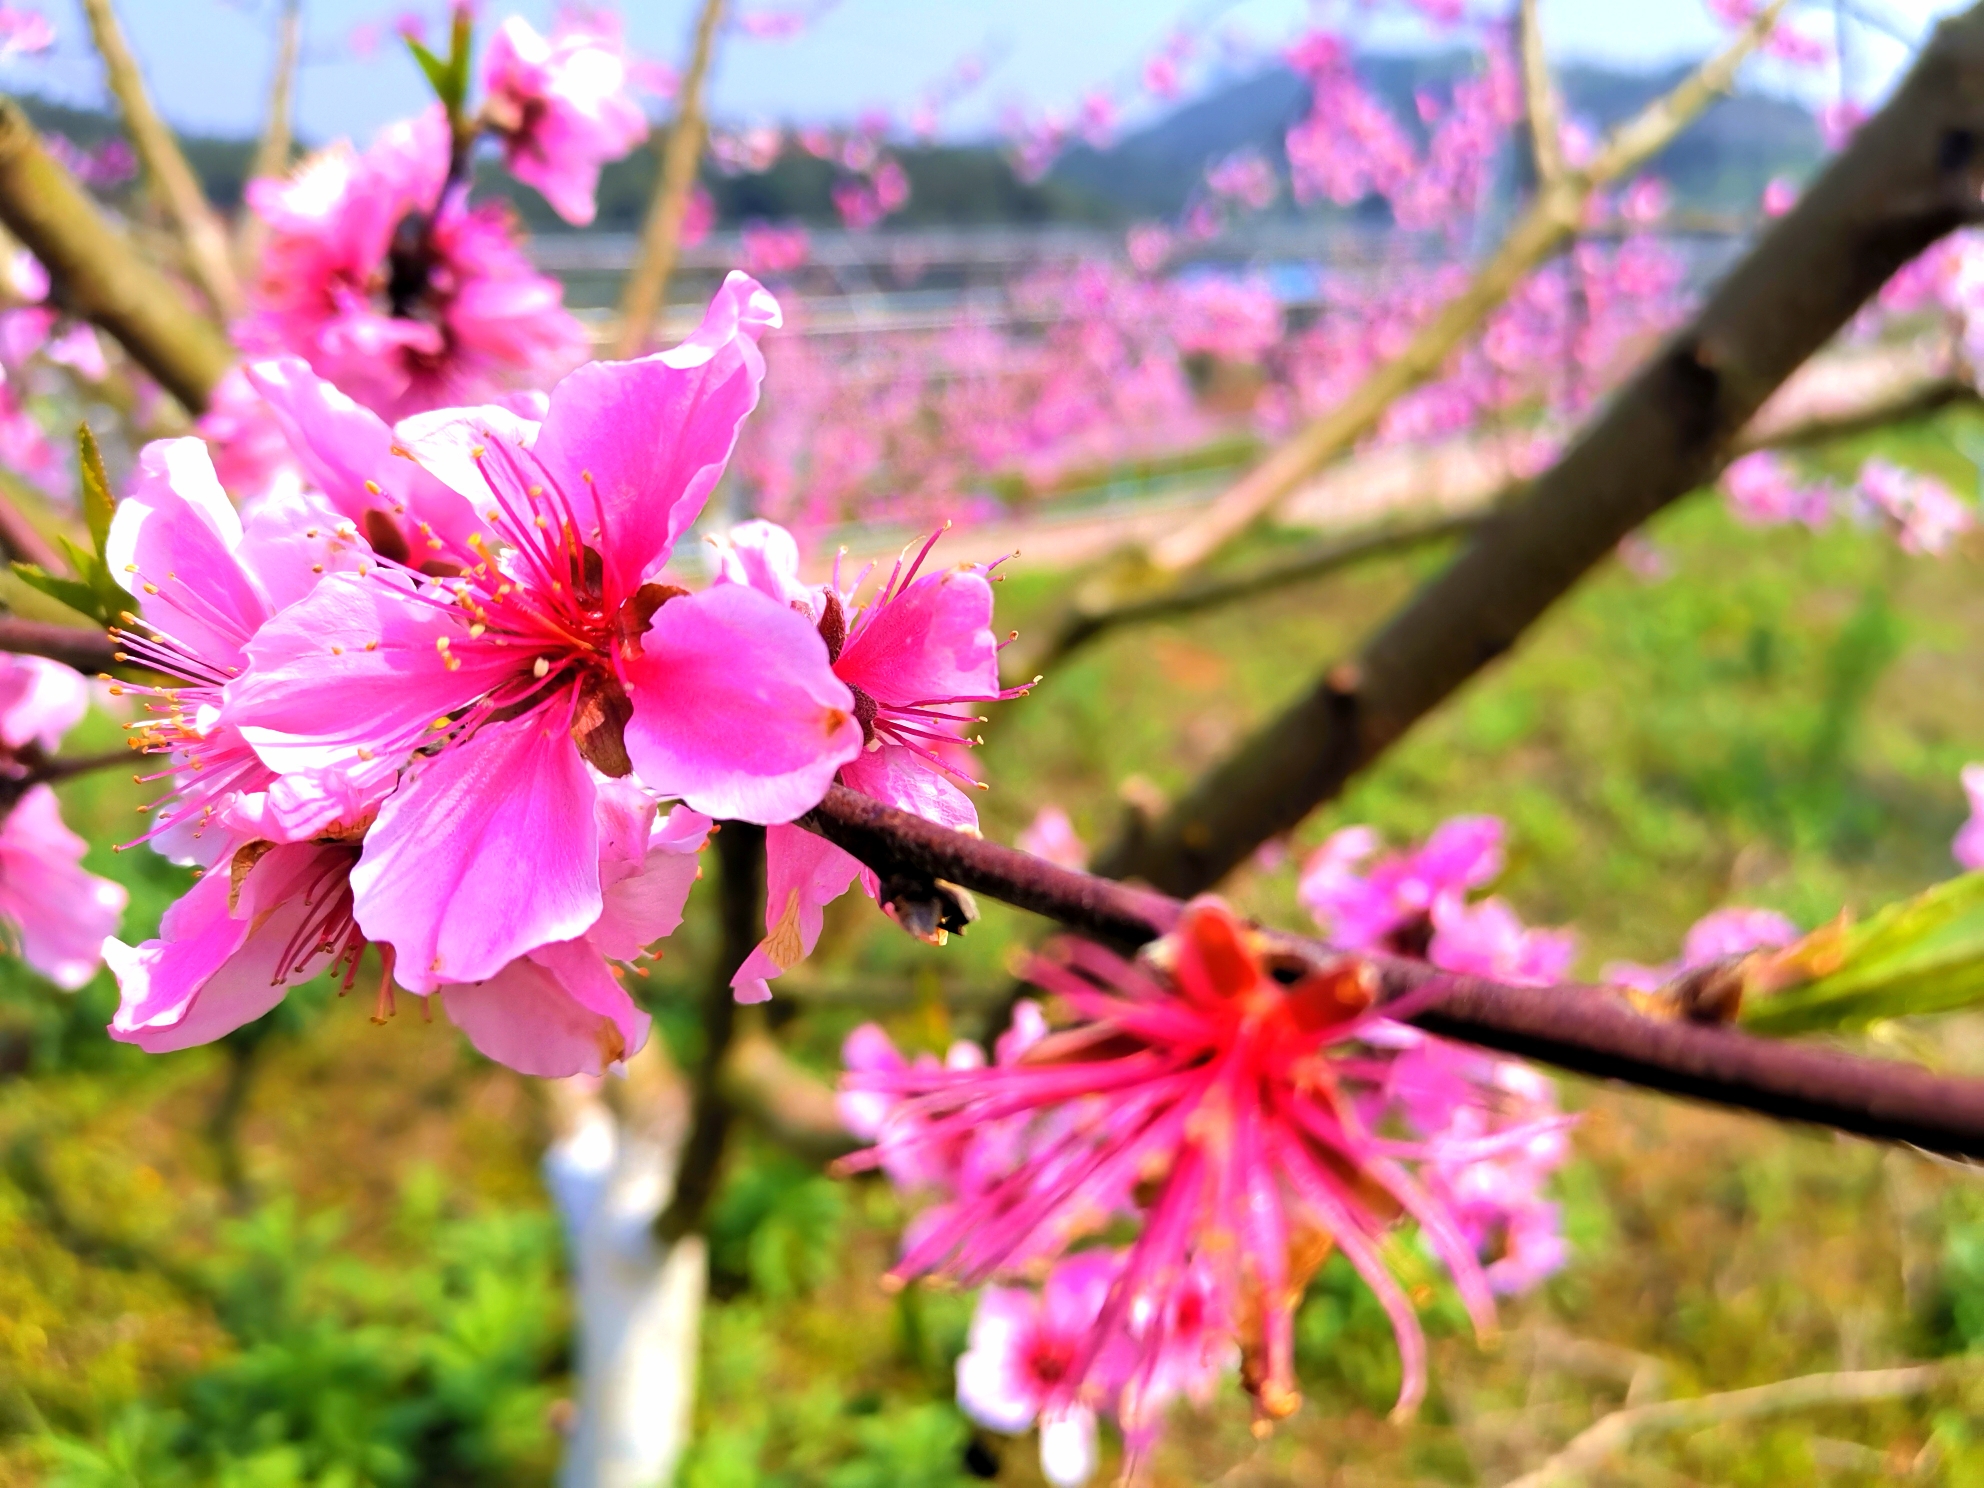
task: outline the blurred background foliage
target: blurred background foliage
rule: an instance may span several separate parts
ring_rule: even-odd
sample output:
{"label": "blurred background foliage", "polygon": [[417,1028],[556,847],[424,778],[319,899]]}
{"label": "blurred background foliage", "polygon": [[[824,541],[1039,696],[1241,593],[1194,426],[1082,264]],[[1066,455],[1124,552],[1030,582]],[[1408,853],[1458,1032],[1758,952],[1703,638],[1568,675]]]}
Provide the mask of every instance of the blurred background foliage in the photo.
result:
{"label": "blurred background foliage", "polygon": [[[0,1485],[545,1484],[554,1472],[571,1352],[560,1238],[536,1174],[550,1132],[542,1094],[406,1004],[387,1026],[318,986],[221,1046],[155,1058],[108,1042],[109,979],[65,997],[3,961],[0,982]],[[1608,565],[1525,643],[1279,850],[1263,854],[1228,886],[1246,909],[1293,926],[1299,857],[1337,825],[1366,820],[1401,842],[1459,811],[1498,811],[1511,827],[1505,893],[1532,923],[1575,925],[1584,973],[1615,957],[1661,960],[1700,913],[1732,901],[1780,909],[1809,927],[1846,904],[1864,912],[1951,874],[1947,843],[1964,814],[1956,771],[1984,751],[1984,680],[1971,657],[1984,621],[1980,539],[1943,561],[1910,560],[1870,532],[1741,528],[1711,499],[1693,499],[1650,529],[1662,577]],[[1174,1429],[1156,1466],[1164,1482],[1500,1482],[1650,1381],[1677,1395],[1984,1348],[1984,1189],[1966,1168],[1573,1081],[1577,1156],[1559,1185],[1575,1259],[1538,1294],[1510,1305],[1499,1344],[1482,1350],[1429,1282],[1435,1394],[1410,1428],[1385,1422],[1397,1366],[1382,1315],[1341,1265],[1323,1270],[1299,1319],[1306,1409],[1268,1442],[1254,1440],[1238,1393]],[[1033,1449],[970,1427],[950,1402],[971,1299],[920,1287],[889,1297],[876,1285],[904,1216],[886,1185],[832,1180],[748,1134],[735,1145],[710,1223],[713,1293],[687,1488],[816,1484],[845,1488],[1040,1481]],[[1179,788],[1335,657],[1442,561],[1429,551],[1203,617],[1111,635],[1012,706],[989,734],[985,830],[1008,841],[1043,803],[1062,804],[1092,843],[1114,832],[1124,796]],[[919,1050],[977,1033],[1034,921],[999,907],[942,953],[928,953],[852,898],[834,906],[820,952],[771,1005],[796,1056],[830,1075],[842,1037],[869,1016]],[[1981,1402],[1956,1389],[1912,1402],[1835,1409],[1655,1442],[1635,1458],[1639,1481],[1748,1483],[1984,1480]],[[693,908],[644,987],[677,1059],[693,1059],[708,905]],[[1879,451],[1972,488],[1978,420],[1953,415],[1826,453],[1839,474]],[[1863,1037],[1945,1068],[1984,1071],[1984,1025],[1959,1018],[1875,1028]],[[89,865],[131,886],[127,938],[145,934],[184,880],[152,854],[96,850]],[[139,789],[113,774],[64,785],[64,813],[95,843],[128,834]],[[1002,624],[1041,623],[1062,579],[1020,568],[1001,588]],[[115,721],[95,716],[70,744],[79,753],[115,740]]]}

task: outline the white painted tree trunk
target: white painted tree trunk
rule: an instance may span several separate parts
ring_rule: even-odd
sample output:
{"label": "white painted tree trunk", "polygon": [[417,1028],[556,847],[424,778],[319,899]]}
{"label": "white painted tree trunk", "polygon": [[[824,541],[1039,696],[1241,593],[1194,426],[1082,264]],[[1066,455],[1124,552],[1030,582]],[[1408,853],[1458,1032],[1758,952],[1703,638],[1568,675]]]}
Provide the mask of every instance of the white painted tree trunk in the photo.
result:
{"label": "white painted tree trunk", "polygon": [[691,1236],[665,1249],[654,1239],[654,1222],[669,1201],[687,1125],[687,1094],[651,1039],[623,1082],[577,1079],[559,1082],[553,1097],[559,1135],[544,1157],[545,1178],[566,1226],[577,1304],[577,1409],[558,1479],[562,1488],[668,1488],[691,1431],[700,1321],[707,1283],[707,1252],[701,1236]]}

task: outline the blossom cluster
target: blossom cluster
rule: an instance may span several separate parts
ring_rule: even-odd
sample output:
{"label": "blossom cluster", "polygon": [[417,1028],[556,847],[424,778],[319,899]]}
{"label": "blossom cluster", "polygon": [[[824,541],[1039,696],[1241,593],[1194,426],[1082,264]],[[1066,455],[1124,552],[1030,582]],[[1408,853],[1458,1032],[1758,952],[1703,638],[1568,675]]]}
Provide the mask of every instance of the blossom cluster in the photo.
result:
{"label": "blossom cluster", "polygon": [[1915,556],[1938,556],[1947,552],[1954,541],[1977,525],[1977,504],[1960,496],[1939,478],[1877,457],[1864,461],[1851,487],[1801,477],[1788,460],[1764,450],[1734,460],[1722,476],[1722,487],[1730,512],[1745,525],[1764,527],[1796,523],[1818,530],[1842,513],[1890,532],[1903,552]]}
{"label": "blossom cluster", "polygon": [[145,945],[105,947],[123,993],[112,1035],[157,1051],[207,1041],[267,1011],[291,986],[329,969],[350,989],[368,948],[377,947],[376,1016],[390,1015],[397,990],[439,1000],[479,1049],[530,1074],[594,1073],[640,1047],[649,1022],[616,978],[679,922],[700,847],[719,818],[769,824],[772,895],[766,946],[739,988],[749,994],[811,947],[823,903],[848,886],[855,864],[790,824],[838,781],[956,826],[973,825],[960,705],[999,696],[989,581],[978,569],[923,572],[928,545],[862,604],[857,582],[804,585],[790,534],[760,522],[728,535],[708,586],[691,593],[669,561],[713,493],[765,374],[758,339],[781,322],[776,300],[741,272],[727,279],[697,331],[675,349],[626,363],[588,363],[554,386],[535,420],[498,405],[436,410],[390,424],[291,357],[251,362],[244,373],[305,476],[233,504],[199,440],[152,443],[110,525],[105,559],[136,605],[123,642],[131,658],[180,679],[176,687],[127,687],[149,710],[134,740],[166,761],[149,840],[204,873]]}
{"label": "blossom cluster", "polygon": [[847,1166],[882,1169],[904,1191],[929,1201],[905,1234],[896,1280],[937,1272],[984,1289],[957,1375],[959,1404],[989,1428],[1015,1432],[1039,1421],[1043,1469],[1055,1484],[1079,1483],[1095,1469],[1097,1413],[1115,1416],[1134,1477],[1176,1400],[1202,1400],[1236,1370],[1264,1428],[1298,1408],[1293,1315],[1310,1278],[1339,1251],[1387,1310],[1404,1366],[1398,1410],[1411,1411],[1425,1388],[1425,1347],[1415,1305],[1400,1280],[1399,1220],[1411,1219],[1481,1332],[1494,1328],[1494,1292],[1524,1285],[1559,1262],[1562,1247],[1514,1272],[1504,1264],[1534,1237],[1489,1234],[1483,1222],[1507,1164],[1560,1161],[1564,1124],[1540,1076],[1420,1037],[1376,1004],[1373,970],[1357,955],[1319,961],[1277,947],[1212,899],[1188,905],[1177,931],[1129,963],[1091,944],[1066,944],[1034,964],[1029,976],[1053,996],[1060,1027],[1024,1003],[988,1066],[974,1046],[959,1045],[945,1061],[904,1059],[872,1024],[849,1037],[841,1108],[850,1128],[874,1141]]}

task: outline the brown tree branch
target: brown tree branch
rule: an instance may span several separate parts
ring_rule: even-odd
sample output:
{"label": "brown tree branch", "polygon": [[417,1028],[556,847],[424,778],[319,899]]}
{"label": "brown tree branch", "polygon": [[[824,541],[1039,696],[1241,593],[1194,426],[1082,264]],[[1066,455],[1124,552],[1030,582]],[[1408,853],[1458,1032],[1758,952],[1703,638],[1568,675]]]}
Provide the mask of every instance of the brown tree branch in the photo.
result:
{"label": "brown tree branch", "polygon": [[1709,1427],[1804,1410],[1893,1400],[1924,1394],[1974,1378],[1984,1367],[1984,1359],[1958,1358],[1945,1361],[1873,1370],[1819,1373],[1711,1395],[1631,1407],[1605,1415],[1537,1468],[1509,1482],[1504,1488],[1563,1488],[1581,1482],[1642,1440],[1655,1434],[1698,1431]]}
{"label": "brown tree branch", "polygon": [[657,1221],[656,1234],[665,1244],[699,1231],[715,1190],[733,1111],[721,1088],[736,1026],[737,1006],[729,981],[762,936],[764,905],[765,836],[763,827],[732,821],[722,823],[713,838],[719,874],[719,946],[703,994],[703,1045],[692,1078],[693,1092],[689,1134],[685,1140],[670,1204]]}
{"label": "brown tree branch", "polygon": [[[287,0],[278,22],[276,54],[264,127],[249,173],[248,180],[279,178],[288,172],[292,147],[292,95],[301,42],[301,0]],[[233,251],[239,273],[248,279],[256,275],[266,237],[266,223],[244,203],[236,227]]]}
{"label": "brown tree branch", "polygon": [[792,1061],[763,1028],[753,1028],[736,1037],[721,1072],[720,1089],[733,1110],[757,1123],[766,1135],[794,1154],[823,1164],[862,1145],[841,1123],[832,1087]]}
{"label": "brown tree branch", "polygon": [[1758,407],[1898,269],[1952,229],[1978,217],[1984,141],[1984,4],[1943,25],[1891,101],[1728,275],[1695,317],[1634,378],[1522,500],[1494,514],[1460,556],[1387,622],[1355,658],[1336,667],[1207,774],[1156,827],[1101,854],[1098,869],[1112,876],[1138,876],[1173,893],[1193,893],[1215,882],[1262,842],[1292,827],[1496,657],[1626,536],[1658,511],[1711,478]]}
{"label": "brown tree branch", "polygon": [[90,675],[104,672],[117,663],[117,648],[107,633],[91,628],[0,615],[0,652],[24,653],[52,658]]}
{"label": "brown tree branch", "polygon": [[[1420,960],[1364,955],[1379,977],[1381,1001],[1415,997],[1406,1021],[1436,1034],[1553,1064],[1577,1073],[1957,1156],[1984,1157],[1984,1082],[1945,1078],[1897,1061],[1875,1060],[1749,1035],[1730,1028],[1646,1017],[1610,989],[1567,984],[1544,988],[1515,986],[1444,972]],[[1076,930],[1123,944],[1141,944],[1171,928],[1183,906],[1176,899],[1104,880],[950,829],[838,786],[800,823],[859,858],[882,879],[884,903],[914,902],[950,884],[1050,916]],[[1323,962],[1340,954],[1298,937],[1276,937],[1293,953]]]}
{"label": "brown tree branch", "polygon": [[703,93],[724,9],[724,0],[703,0],[688,65],[679,83],[676,114],[665,141],[657,188],[644,224],[640,250],[623,289],[619,329],[613,355],[624,360],[644,351],[674,266],[705,137],[706,123]]}
{"label": "brown tree branch", "polygon": [[191,413],[204,411],[211,390],[235,359],[233,350],[212,322],[192,308],[176,286],[145,261],[80,188],[65,167],[50,156],[17,104],[0,98],[0,219],[41,262],[50,276],[54,298],[62,308],[103,328]]}
{"label": "brown tree branch", "polygon": [[1770,32],[1787,0],[1772,0],[1719,53],[1609,136],[1591,162],[1543,183],[1529,209],[1461,292],[1443,304],[1397,356],[1377,367],[1342,403],[1304,427],[1210,506],[1150,548],[1150,561],[1160,573],[1174,573],[1199,563],[1275,505],[1309,473],[1352,448],[1400,396],[1438,374],[1451,355],[1524,278],[1578,232],[1591,194],[1659,153],[1713,98],[1731,87],[1739,66]]}
{"label": "brown tree branch", "polygon": [[[1490,467],[1463,467],[1456,472],[1436,471],[1420,493],[1433,512],[1321,538],[1288,553],[1228,574],[1188,574],[1165,588],[1122,602],[1080,587],[1059,614],[1046,622],[1047,641],[1029,646],[1024,639],[1002,652],[1002,671],[1011,685],[1048,671],[1096,639],[1125,626],[1203,612],[1320,577],[1371,558],[1410,549],[1474,530],[1488,513],[1517,500],[1527,483],[1497,478]],[[1970,382],[1941,374],[1909,376],[1884,385],[1862,403],[1771,417],[1768,408],[1750,423],[1730,448],[1730,457],[1765,449],[1808,448],[1936,414],[1949,407],[1984,403]]]}
{"label": "brown tree branch", "polygon": [[138,63],[129,46],[110,0],[81,0],[111,89],[118,102],[125,126],[148,177],[180,233],[190,271],[223,320],[232,317],[240,308],[240,291],[224,228],[172,133],[152,104]]}

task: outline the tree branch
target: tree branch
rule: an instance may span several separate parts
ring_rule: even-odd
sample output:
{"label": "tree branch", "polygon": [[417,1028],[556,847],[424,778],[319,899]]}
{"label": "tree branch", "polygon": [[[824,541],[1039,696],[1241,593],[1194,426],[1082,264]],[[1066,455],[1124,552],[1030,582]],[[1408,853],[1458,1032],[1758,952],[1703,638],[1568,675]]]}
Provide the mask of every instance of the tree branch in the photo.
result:
{"label": "tree branch", "polygon": [[1161,824],[1102,853],[1098,870],[1113,876],[1139,876],[1173,893],[1193,893],[1216,881],[1264,841],[1290,828],[1500,654],[1632,530],[1713,475],[1727,457],[1737,433],[1771,394],[1896,271],[1946,233],[1977,216],[1984,130],[1984,4],[1943,25],[1891,102],[1864,126],[1788,216],[1778,220],[1683,329],[1645,366],[1522,500],[1494,514],[1460,556],[1390,619],[1355,659],[1335,667],[1198,783]]}
{"label": "tree branch", "polygon": [[52,658],[90,675],[102,672],[117,664],[116,646],[107,633],[91,628],[0,615],[0,652],[24,653]]}
{"label": "tree branch", "polygon": [[1537,0],[1519,0],[1518,33],[1526,115],[1538,181],[1545,189],[1558,181],[1564,171],[1558,102],[1537,17]]}
{"label": "tree branch", "polygon": [[180,233],[191,272],[223,320],[232,317],[240,308],[240,291],[223,226],[172,133],[151,103],[137,59],[132,53],[110,0],[81,0],[111,89],[118,101],[126,128],[149,178]]}
{"label": "tree branch", "polygon": [[1887,1369],[1811,1374],[1740,1390],[1621,1409],[1602,1418],[1537,1468],[1509,1482],[1504,1488],[1558,1488],[1579,1482],[1642,1439],[1658,1433],[1697,1431],[1708,1427],[1808,1409],[1886,1401],[1923,1394],[1975,1377],[1984,1367],[1984,1359],[1961,1358]]}
{"label": "tree branch", "polygon": [[[276,54],[264,127],[248,176],[249,180],[279,178],[288,171],[292,146],[292,95],[301,42],[301,0],[287,0],[278,23]],[[252,277],[257,272],[266,235],[266,223],[244,204],[235,230],[234,257],[242,276]]]}
{"label": "tree branch", "polygon": [[[1364,954],[1380,980],[1380,1001],[1415,998],[1406,1021],[1438,1035],[1550,1063],[1573,1072],[1956,1156],[1984,1157],[1984,1082],[1945,1078],[1901,1062],[1869,1059],[1749,1035],[1730,1028],[1646,1017],[1610,989],[1567,984],[1541,988],[1516,986],[1448,973],[1420,961]],[[1177,900],[1083,874],[893,808],[837,785],[801,823],[859,859],[882,879],[885,904],[943,881],[1050,917],[1071,928],[1122,944],[1140,944],[1172,928],[1183,906]],[[1324,963],[1341,955],[1311,940],[1277,935],[1292,953]]]}
{"label": "tree branch", "polygon": [[1461,293],[1444,302],[1398,355],[1378,367],[1340,404],[1299,431],[1254,470],[1186,524],[1151,547],[1150,558],[1158,572],[1174,573],[1200,562],[1275,505],[1310,472],[1352,448],[1400,396],[1438,374],[1450,356],[1530,272],[1547,259],[1579,229],[1590,194],[1659,153],[1716,95],[1728,89],[1740,64],[1768,34],[1788,0],[1773,0],[1718,54],[1608,137],[1589,166],[1567,170],[1542,186],[1529,209]]}
{"label": "tree branch", "polygon": [[862,1143],[848,1132],[840,1118],[832,1087],[792,1061],[769,1034],[759,1027],[742,1032],[733,1042],[720,1075],[720,1089],[734,1111],[757,1122],[769,1137],[800,1157],[824,1163],[858,1148]]}
{"label": "tree branch", "polygon": [[196,414],[204,410],[211,390],[234,360],[234,352],[214,324],[191,307],[175,285],[144,260],[75,182],[68,170],[48,154],[19,106],[0,98],[0,219],[41,262],[50,276],[54,298],[62,308],[107,330],[183,407]]}
{"label": "tree branch", "polygon": [[644,224],[640,250],[623,290],[619,331],[613,354],[623,360],[643,352],[671,276],[704,142],[705,120],[703,97],[708,71],[724,9],[724,0],[703,0],[688,65],[679,84],[676,115],[665,142],[657,188]]}
{"label": "tree branch", "polygon": [[720,940],[703,999],[703,1046],[693,1078],[693,1097],[689,1134],[683,1147],[671,1201],[657,1222],[657,1236],[665,1245],[699,1230],[715,1189],[733,1110],[721,1087],[736,1025],[737,1005],[729,980],[759,942],[762,932],[764,907],[765,829],[745,822],[722,822],[714,838],[719,872]]}

